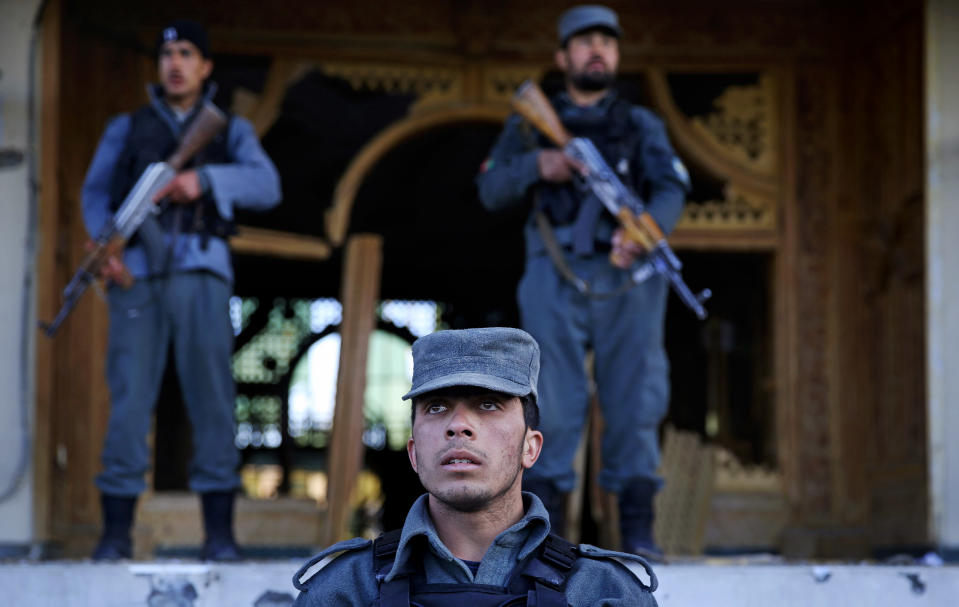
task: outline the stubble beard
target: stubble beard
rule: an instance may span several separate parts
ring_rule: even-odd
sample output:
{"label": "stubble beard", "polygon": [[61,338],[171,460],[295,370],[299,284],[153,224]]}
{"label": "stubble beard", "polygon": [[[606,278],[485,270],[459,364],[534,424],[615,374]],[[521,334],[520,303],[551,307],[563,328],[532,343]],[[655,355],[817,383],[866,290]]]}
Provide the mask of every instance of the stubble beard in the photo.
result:
{"label": "stubble beard", "polygon": [[573,87],[584,92],[593,92],[605,90],[611,87],[615,81],[615,73],[610,70],[599,72],[586,69],[580,71],[570,72],[568,77]]}
{"label": "stubble beard", "polygon": [[435,492],[427,489],[438,501],[454,511],[465,513],[474,513],[490,509],[496,503],[502,499],[512,488],[516,482],[522,467],[517,465],[508,483],[497,490],[488,491],[474,490],[468,487],[458,488],[445,492]]}
{"label": "stubble beard", "polygon": [[428,493],[445,506],[456,512],[469,513],[474,513],[490,509],[493,505],[507,495],[514,486],[523,468],[522,463],[522,447],[525,442],[525,432],[520,447],[519,456],[516,460],[516,464],[508,481],[501,487],[487,491],[470,487],[459,487],[446,491],[442,491],[423,483]]}

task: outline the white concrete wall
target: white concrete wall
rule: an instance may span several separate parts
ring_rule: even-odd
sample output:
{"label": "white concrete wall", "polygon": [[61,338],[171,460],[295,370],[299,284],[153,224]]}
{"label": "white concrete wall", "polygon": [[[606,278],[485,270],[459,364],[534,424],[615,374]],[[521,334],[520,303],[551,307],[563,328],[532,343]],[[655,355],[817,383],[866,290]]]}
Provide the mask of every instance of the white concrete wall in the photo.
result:
{"label": "white concrete wall", "polygon": [[[0,150],[16,150],[23,153],[24,161],[12,167],[0,167],[0,300],[0,434],[0,545],[26,545],[32,541],[32,474],[29,436],[24,433],[24,397],[30,416],[34,410],[32,394],[33,350],[31,341],[36,339],[36,331],[27,331],[28,349],[25,360],[22,351],[25,322],[34,325],[32,317],[25,317],[24,310],[32,314],[33,288],[25,289],[25,273],[33,260],[28,258],[28,224],[30,209],[28,156],[29,52],[33,22],[40,0],[0,0]],[[25,474],[17,475],[25,448],[28,459]],[[31,297],[25,307],[25,292]]]}
{"label": "white concrete wall", "polygon": [[[290,580],[303,562],[289,561],[222,565],[194,563],[164,563],[102,564],[53,562],[40,564],[14,564],[0,567],[0,586],[5,604],[38,607],[122,607],[154,605],[192,605],[196,607],[289,606],[298,593]],[[732,566],[691,564],[656,566],[659,588],[654,594],[660,606],[759,607],[855,606],[884,607],[954,607],[959,591],[959,567],[840,565],[750,565]],[[645,573],[636,572],[642,581],[649,581]]]}
{"label": "white concrete wall", "polygon": [[927,122],[927,302],[929,454],[932,540],[948,550],[959,550],[959,384],[959,4],[953,0],[927,0],[926,90]]}

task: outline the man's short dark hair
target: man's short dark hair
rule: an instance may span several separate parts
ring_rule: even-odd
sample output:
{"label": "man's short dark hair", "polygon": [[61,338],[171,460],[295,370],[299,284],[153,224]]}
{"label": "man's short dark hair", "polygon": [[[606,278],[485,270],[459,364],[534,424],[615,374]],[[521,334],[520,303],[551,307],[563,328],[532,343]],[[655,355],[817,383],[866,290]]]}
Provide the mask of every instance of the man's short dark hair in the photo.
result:
{"label": "man's short dark hair", "polygon": [[[416,411],[418,403],[431,397],[437,395],[454,398],[458,397],[462,398],[474,396],[478,394],[493,393],[509,398],[513,396],[479,387],[467,386],[455,386],[431,392],[412,398],[411,409],[411,425],[415,423]],[[539,428],[540,420],[539,407],[531,395],[519,396],[523,411],[523,415],[526,428],[535,430]]]}

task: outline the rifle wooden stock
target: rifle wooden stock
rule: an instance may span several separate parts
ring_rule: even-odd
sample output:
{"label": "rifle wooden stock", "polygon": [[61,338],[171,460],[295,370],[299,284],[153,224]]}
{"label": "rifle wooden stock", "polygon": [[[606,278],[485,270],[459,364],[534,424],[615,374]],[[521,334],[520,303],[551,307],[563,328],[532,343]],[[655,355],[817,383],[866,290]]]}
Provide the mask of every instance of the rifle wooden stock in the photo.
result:
{"label": "rifle wooden stock", "polygon": [[[572,137],[562,124],[557,113],[539,86],[533,80],[527,80],[517,90],[512,99],[512,105],[515,111],[558,146],[562,148],[568,144]],[[618,216],[628,238],[649,251],[661,240],[665,240],[665,236],[653,218],[646,211],[637,217],[630,209],[624,207],[619,211]]]}
{"label": "rifle wooden stock", "polygon": [[[94,276],[98,276],[102,268],[108,261],[110,257],[115,256],[119,260],[122,256],[123,250],[126,244],[124,239],[119,236],[115,236],[103,245],[95,245],[93,249],[89,251],[78,267]],[[114,279],[118,285],[126,289],[130,288],[133,284],[135,279],[126,266],[121,260],[120,275]]]}
{"label": "rifle wooden stock", "polygon": [[666,236],[658,225],[655,220],[648,212],[645,211],[637,218],[644,231],[655,243],[666,240]]}
{"label": "rifle wooden stock", "polygon": [[171,156],[167,159],[167,163],[176,171],[180,171],[193,156],[201,149],[206,146],[227,123],[226,115],[210,102],[206,101],[183,135],[177,148]]}
{"label": "rifle wooden stock", "polygon": [[[646,225],[643,219],[649,213],[645,213],[638,218],[629,208],[623,206],[619,211],[618,218],[625,232],[626,237],[630,240],[640,245],[647,251],[651,251],[655,246],[658,239],[654,239],[646,230]],[[610,251],[610,256],[612,260],[614,252]],[[656,230],[662,235],[657,226]]]}
{"label": "rifle wooden stock", "polygon": [[558,146],[562,148],[566,146],[572,137],[565,129],[552,105],[539,86],[531,80],[527,80],[521,85],[512,98],[512,105],[515,111]]}

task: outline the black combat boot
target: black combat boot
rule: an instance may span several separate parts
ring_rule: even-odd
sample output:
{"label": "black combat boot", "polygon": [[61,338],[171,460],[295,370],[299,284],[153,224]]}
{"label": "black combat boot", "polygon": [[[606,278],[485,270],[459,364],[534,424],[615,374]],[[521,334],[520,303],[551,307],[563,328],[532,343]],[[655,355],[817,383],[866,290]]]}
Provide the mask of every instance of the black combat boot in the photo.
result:
{"label": "black combat boot", "polygon": [[201,498],[205,536],[205,541],[201,551],[201,561],[234,562],[243,560],[233,536],[233,517],[235,492],[228,492],[211,492],[201,494]]}
{"label": "black combat boot", "polygon": [[663,552],[656,544],[653,537],[653,522],[654,518],[653,499],[660,485],[656,480],[640,478],[627,483],[622,489],[618,496],[621,538],[623,551],[639,555],[653,561],[663,561]]}
{"label": "black combat boot", "polygon": [[530,479],[524,478],[522,482],[523,490],[535,494],[543,503],[549,515],[551,532],[561,536],[565,535],[565,502],[566,495],[558,490],[552,482],[546,479],[534,478]]}
{"label": "black combat boot", "polygon": [[103,533],[91,557],[95,561],[114,561],[132,558],[132,542],[130,532],[133,520],[137,497],[115,496],[101,493],[101,505],[103,516]]}

